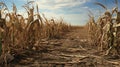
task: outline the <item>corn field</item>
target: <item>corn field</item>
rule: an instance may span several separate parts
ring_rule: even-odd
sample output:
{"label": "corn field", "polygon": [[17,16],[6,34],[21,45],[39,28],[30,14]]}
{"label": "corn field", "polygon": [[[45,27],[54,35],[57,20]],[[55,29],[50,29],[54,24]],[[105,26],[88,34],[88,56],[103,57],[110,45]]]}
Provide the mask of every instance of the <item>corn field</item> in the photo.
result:
{"label": "corn field", "polygon": [[[0,55],[5,57],[4,58],[5,63],[7,63],[7,61],[6,54],[17,55],[24,52],[24,51],[28,49],[31,50],[36,47],[40,46],[40,43],[41,39],[46,39],[61,38],[63,34],[69,31],[71,27],[70,24],[65,23],[63,19],[57,20],[53,19],[55,18],[47,19],[44,14],[40,14],[39,12],[38,5],[36,5],[36,9],[37,13],[35,15],[34,9],[35,7],[34,6],[30,7],[33,2],[34,1],[31,1],[27,3],[28,4],[23,5],[23,9],[24,7],[26,11],[28,15],[28,16],[29,17],[25,18],[20,14],[17,13],[17,8],[15,4],[13,2],[13,11],[11,12],[9,12],[9,10],[6,5],[5,3],[1,2],[0,1],[0,6],[2,6],[2,8],[0,10]],[[5,18],[2,18],[3,15],[5,15]],[[7,11],[7,13],[4,12]],[[9,21],[8,19],[9,17]],[[36,17],[38,18],[35,18]]]}
{"label": "corn field", "polygon": [[[119,67],[120,65],[120,48],[120,13],[118,5],[118,0],[114,0],[116,6],[112,9],[107,8],[105,5],[99,2],[95,2],[94,5],[98,6],[103,8],[103,14],[100,14],[100,16],[95,17],[93,12],[89,10],[88,9],[89,15],[88,13],[89,18],[88,23],[84,26],[77,26],[71,25],[64,21],[63,18],[58,19],[52,18],[47,19],[47,15],[44,14],[39,11],[39,5],[37,4],[33,1],[26,1],[28,2],[21,7],[25,10],[27,16],[20,14],[19,13],[15,3],[12,3],[12,11],[10,10],[4,2],[0,2],[0,67],[17,67],[15,66],[22,67],[22,66],[29,67],[98,67],[109,67],[107,66],[114,67]],[[71,17],[68,18],[71,19]],[[72,20],[74,20],[73,17]]]}
{"label": "corn field", "polygon": [[[96,46],[99,51],[104,51],[105,53],[105,55],[112,55],[110,56],[120,55],[120,48],[119,50],[120,46],[120,13],[118,7],[118,2],[119,1],[115,0],[116,7],[112,8],[114,9],[108,10],[108,9],[104,4],[97,2],[94,4],[101,6],[104,10],[104,11],[103,15],[99,16],[97,20],[95,21],[94,17],[91,12],[93,11],[89,11],[90,15],[89,13],[89,17],[90,17],[88,22],[87,25],[88,30],[89,34],[90,43],[92,46]],[[115,14],[115,18],[114,16]]]}

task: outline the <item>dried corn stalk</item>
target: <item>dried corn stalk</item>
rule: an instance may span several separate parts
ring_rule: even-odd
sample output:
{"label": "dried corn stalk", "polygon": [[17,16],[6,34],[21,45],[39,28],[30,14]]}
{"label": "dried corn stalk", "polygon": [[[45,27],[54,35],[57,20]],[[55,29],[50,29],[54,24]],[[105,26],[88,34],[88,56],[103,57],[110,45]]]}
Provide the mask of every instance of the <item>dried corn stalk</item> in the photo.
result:
{"label": "dried corn stalk", "polygon": [[[93,21],[89,20],[89,33],[91,37],[89,37],[93,40],[95,39],[96,41],[97,42],[93,41],[92,44],[98,44],[98,46],[100,49],[101,50],[107,50],[107,53],[105,54],[110,55],[108,54],[116,55],[120,52],[118,52],[119,50],[118,49],[119,45],[118,47],[119,43],[117,42],[120,42],[120,40],[118,40],[119,36],[118,33],[120,30],[119,31],[120,28],[115,26],[113,23],[113,20],[115,20],[116,25],[118,25],[120,21],[119,18],[120,20],[119,16],[120,12],[118,12],[118,3],[117,0],[114,1],[116,1],[116,5],[117,5],[112,11],[113,12],[108,11],[107,8],[107,7],[100,3],[94,3],[102,7],[106,10],[104,14],[105,15],[100,16],[97,22],[96,23],[98,24],[93,24],[96,22],[92,20]],[[112,18],[112,16],[115,11],[116,15],[116,18]],[[111,52],[111,51],[115,50],[115,52]],[[91,16],[90,18],[92,19]],[[95,37],[98,36],[97,38]],[[94,39],[92,39],[93,37]],[[94,29],[95,28],[97,29]]]}

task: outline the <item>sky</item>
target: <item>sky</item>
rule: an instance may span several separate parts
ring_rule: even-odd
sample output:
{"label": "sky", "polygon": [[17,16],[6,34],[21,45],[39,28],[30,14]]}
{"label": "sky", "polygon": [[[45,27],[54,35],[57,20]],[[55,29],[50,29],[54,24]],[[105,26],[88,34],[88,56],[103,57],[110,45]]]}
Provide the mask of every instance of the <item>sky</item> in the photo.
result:
{"label": "sky", "polygon": [[[99,2],[107,6],[108,9],[110,10],[114,7],[116,6],[114,2],[116,1],[112,0],[28,0],[29,1],[35,1],[35,3],[37,3],[39,7],[39,11],[42,15],[43,12],[47,18],[54,18],[58,19],[63,18],[66,22],[71,24],[74,25],[85,25],[89,19],[88,14],[89,14],[89,10],[92,11],[92,12],[96,19],[99,15],[103,14],[104,10],[104,9],[99,6],[94,4],[95,2]],[[5,2],[7,5],[10,11],[11,9],[12,11],[12,3],[14,2],[17,8],[18,12],[19,13],[23,15],[25,17],[27,16],[26,12],[24,8],[22,6],[27,3],[27,0],[5,0],[0,0],[1,1]],[[120,0],[118,0],[119,2],[120,4]]]}

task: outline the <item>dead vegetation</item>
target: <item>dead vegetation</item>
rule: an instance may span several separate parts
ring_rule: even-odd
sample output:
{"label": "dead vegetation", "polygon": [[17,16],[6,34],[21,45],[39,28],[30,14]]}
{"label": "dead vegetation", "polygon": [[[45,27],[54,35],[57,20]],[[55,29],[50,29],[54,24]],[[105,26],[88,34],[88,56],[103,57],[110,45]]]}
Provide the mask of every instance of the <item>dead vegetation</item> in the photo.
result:
{"label": "dead vegetation", "polygon": [[116,7],[113,8],[112,11],[109,11],[107,7],[106,6],[102,4],[97,2],[96,4],[95,2],[95,4],[100,6],[105,9],[104,14],[100,16],[99,17],[96,22],[94,18],[94,17],[91,11],[88,12],[90,13],[89,16],[90,18],[88,24],[86,25],[89,30],[88,33],[89,31],[90,44],[97,47],[98,50],[106,52],[107,53],[103,55],[116,56],[120,56],[120,51],[119,53],[120,49],[119,50],[120,46],[120,38],[119,40],[120,36],[119,37],[120,33],[120,27],[119,23],[120,25],[120,20],[119,15],[120,17],[119,12],[120,14],[118,7],[118,2],[119,1],[115,0]]}
{"label": "dead vegetation", "polygon": [[[36,49],[38,50],[42,50],[42,47],[41,49],[37,49],[37,47],[41,45],[41,43],[40,45],[41,39],[46,39],[61,38],[63,34],[64,34],[69,31],[71,27],[70,24],[65,23],[63,19],[57,20],[53,18],[49,19],[46,18],[44,14],[40,14],[39,12],[38,5],[36,5],[37,14],[35,14],[35,7],[34,8],[33,4],[35,5],[35,3],[30,1],[31,2],[29,2],[23,6],[26,9],[28,16],[29,17],[25,18],[21,15],[17,13],[17,8],[15,4],[13,2],[13,11],[11,12],[9,12],[9,10],[5,4],[6,3],[0,2],[0,6],[4,7],[1,9],[0,10],[0,53],[1,57],[0,58],[5,60],[2,62],[0,62],[0,64],[4,63],[7,64],[9,58],[10,59],[12,60],[13,58],[10,57],[13,56],[14,56],[14,57],[18,55],[25,54],[23,53],[27,51],[25,50],[32,50]],[[2,18],[2,15],[5,15],[5,18]],[[4,13],[4,11],[7,11],[7,13]],[[11,56],[7,56],[8,54],[11,55]],[[32,7],[29,6],[33,5],[32,6]],[[34,17],[37,16],[37,18]],[[8,19],[9,17],[9,21]]]}
{"label": "dead vegetation", "polygon": [[[38,62],[35,62],[39,65],[40,64],[44,65],[44,61],[46,65],[48,65],[61,64],[62,66],[61,67],[65,66],[70,66],[69,64],[74,65],[72,66],[76,65],[89,66],[96,67],[96,63],[105,66],[102,64],[108,65],[110,65],[105,63],[107,62],[108,64],[108,61],[103,61],[103,57],[95,55],[92,54],[101,51],[105,53],[104,55],[117,56],[117,58],[120,54],[120,43],[119,45],[120,39],[120,17],[120,13],[118,10],[118,6],[114,7],[111,12],[107,9],[107,7],[100,3],[94,3],[96,4],[103,7],[105,10],[104,14],[97,19],[97,21],[95,21],[94,17],[91,11],[88,12],[90,12],[89,16],[90,18],[88,23],[86,27],[88,28],[89,36],[89,40],[87,40],[88,36],[87,35],[86,28],[82,27],[76,26],[71,28],[71,25],[65,23],[63,19],[57,20],[53,18],[49,19],[46,18],[44,14],[39,13],[38,5],[37,4],[34,8],[33,3],[35,5],[33,1],[31,1],[24,5],[23,5],[28,15],[28,16],[29,17],[25,18],[21,15],[17,13],[17,8],[13,2],[13,10],[14,11],[10,12],[6,5],[2,2],[0,2],[1,6],[3,6],[3,7],[0,11],[0,59],[0,65],[7,66],[5,67],[9,66],[7,64],[16,58],[18,59],[20,58],[24,58],[27,54],[27,58],[26,58],[18,62],[24,64],[25,64],[33,62],[36,60],[36,56]],[[66,35],[67,37],[66,39],[56,40],[57,39],[62,38],[63,35],[67,32],[71,31],[72,30],[71,34]],[[53,60],[56,62],[52,62],[46,63],[47,61],[45,60]],[[113,13],[114,15],[116,12],[116,18],[113,17]],[[2,18],[3,13],[5,16],[5,18]],[[109,61],[109,62],[114,64],[116,63]],[[116,1],[116,5],[118,4],[117,0],[114,1]],[[4,11],[8,11],[7,13],[4,13]],[[34,53],[32,52],[36,52],[33,56],[32,54]],[[29,57],[29,55],[32,55],[33,57]],[[119,65],[118,61],[116,64]],[[52,41],[51,39],[56,39]],[[98,59],[98,61],[93,59]],[[35,14],[35,10],[37,11]],[[49,52],[47,51],[51,51],[51,53]],[[41,53],[39,52],[43,52],[43,54]],[[93,49],[91,48],[96,47]],[[97,48],[97,50],[94,49]],[[38,50],[39,53],[37,53]],[[58,61],[63,61],[61,62]]]}

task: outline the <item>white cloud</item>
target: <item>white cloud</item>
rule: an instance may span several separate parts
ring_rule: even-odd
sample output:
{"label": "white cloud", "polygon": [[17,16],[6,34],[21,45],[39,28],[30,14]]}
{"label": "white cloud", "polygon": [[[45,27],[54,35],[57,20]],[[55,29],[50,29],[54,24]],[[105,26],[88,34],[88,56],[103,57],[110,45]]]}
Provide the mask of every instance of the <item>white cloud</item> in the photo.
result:
{"label": "white cloud", "polygon": [[[85,10],[89,7],[80,7],[80,9],[78,8],[74,8],[69,11],[71,13],[67,14],[61,12],[66,12],[66,11],[61,9],[61,8],[65,8],[66,7],[71,8],[79,5],[79,6],[91,0],[34,0],[36,1],[35,4],[36,2],[39,6],[40,11],[41,10],[45,10],[43,9],[47,10],[45,9],[50,10],[50,12],[48,11],[43,11],[45,12],[42,11],[45,15],[47,18],[52,18],[53,17],[57,19],[60,19],[60,17],[63,17],[65,21],[73,25],[83,25],[88,21],[85,19],[89,19],[88,18],[85,12],[87,11]],[[75,12],[73,11],[81,12],[77,14],[78,13],[75,14],[71,12]],[[26,16],[23,11],[22,10],[22,14]],[[59,13],[60,10],[61,13]]]}
{"label": "white cloud", "polygon": [[40,9],[57,9],[67,7],[72,7],[83,4],[91,0],[37,0],[36,3],[38,3]]}
{"label": "white cloud", "polygon": [[88,9],[90,8],[86,6],[85,6],[81,8]]}

